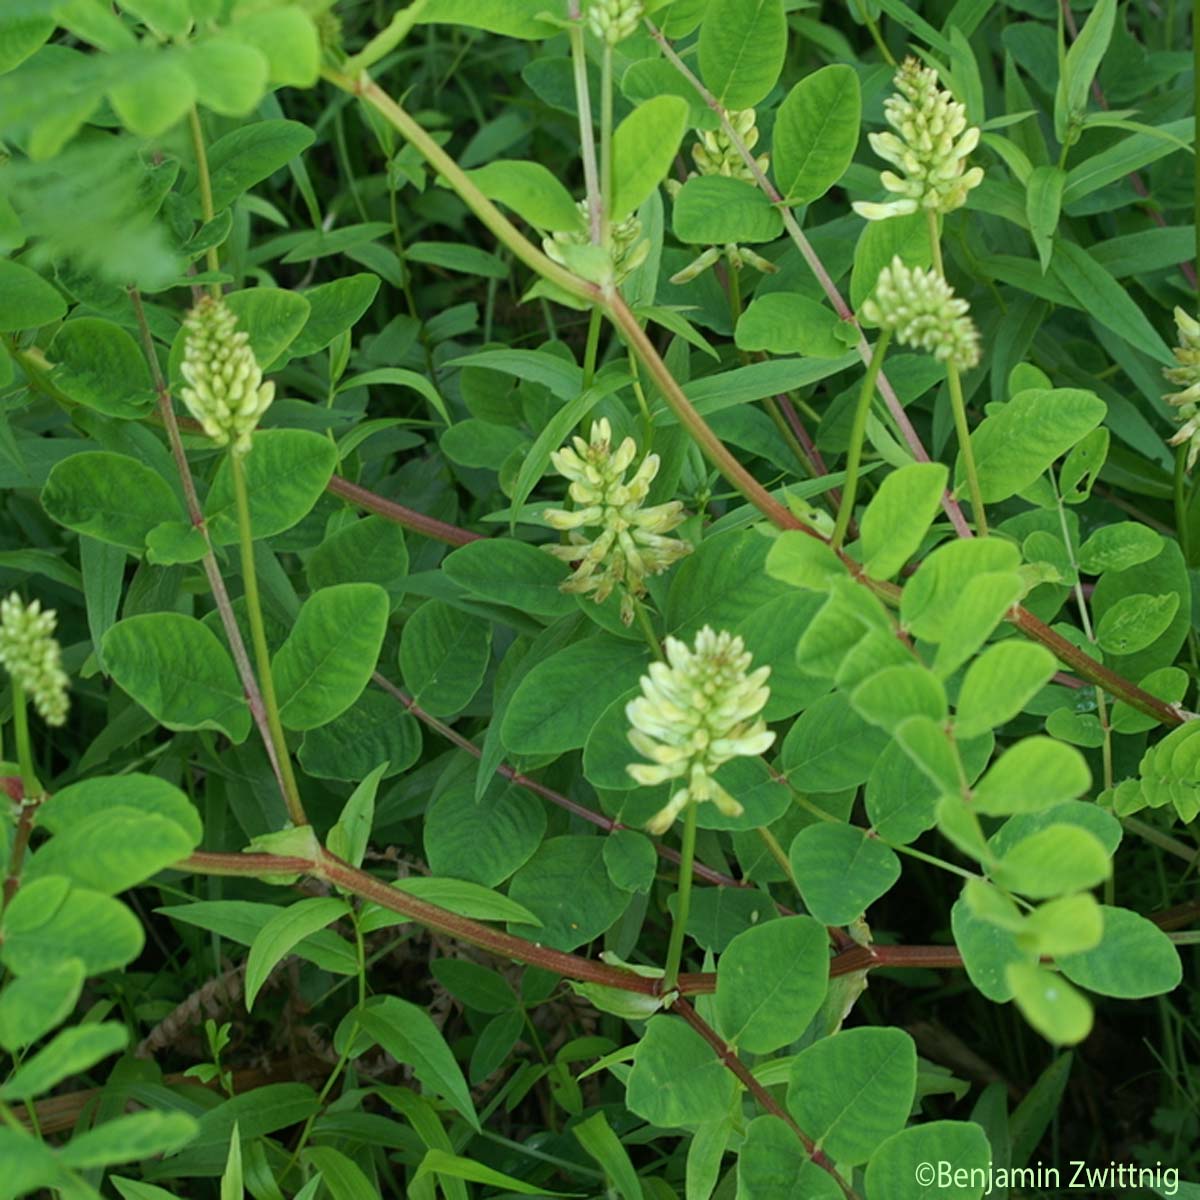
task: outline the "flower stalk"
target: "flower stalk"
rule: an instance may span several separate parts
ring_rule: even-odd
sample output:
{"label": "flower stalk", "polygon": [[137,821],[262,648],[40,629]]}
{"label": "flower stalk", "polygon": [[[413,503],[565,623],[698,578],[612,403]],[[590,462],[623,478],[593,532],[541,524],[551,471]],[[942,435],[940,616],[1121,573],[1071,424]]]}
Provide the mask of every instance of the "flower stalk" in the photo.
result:
{"label": "flower stalk", "polygon": [[845,468],[845,481],[830,544],[836,552],[841,549],[854,511],[866,426],[872,400],[891,336],[890,330],[884,329],[874,345],[871,359],[861,388],[855,410]]}

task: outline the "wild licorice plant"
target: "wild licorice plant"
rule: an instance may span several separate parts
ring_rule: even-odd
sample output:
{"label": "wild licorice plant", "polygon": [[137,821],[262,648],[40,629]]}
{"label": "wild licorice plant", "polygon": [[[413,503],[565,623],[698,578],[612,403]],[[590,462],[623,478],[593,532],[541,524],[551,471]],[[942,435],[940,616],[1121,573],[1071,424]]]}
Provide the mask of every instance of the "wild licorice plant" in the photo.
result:
{"label": "wild licorice plant", "polygon": [[[820,12],[763,0],[421,0],[392,15],[332,0],[16,0],[0,16],[0,382],[5,513],[0,638],[11,820],[0,821],[0,1048],[0,1195],[450,1197],[557,1194],[709,1198],[982,1196],[992,1172],[1030,1164],[1072,1072],[1071,1053],[1104,1014],[1156,995],[1172,1064],[1155,1119],[1162,1132],[1197,1051],[1180,985],[1200,780],[1192,701],[1200,339],[1193,265],[1192,101],[1183,12],[1095,6],[867,3]],[[910,1007],[960,997],[980,1032],[953,1065],[1000,1059],[1016,1078],[970,1091],[903,1027]],[[1090,1142],[1098,1157],[1186,1167],[1187,1113],[1169,1143]]]}

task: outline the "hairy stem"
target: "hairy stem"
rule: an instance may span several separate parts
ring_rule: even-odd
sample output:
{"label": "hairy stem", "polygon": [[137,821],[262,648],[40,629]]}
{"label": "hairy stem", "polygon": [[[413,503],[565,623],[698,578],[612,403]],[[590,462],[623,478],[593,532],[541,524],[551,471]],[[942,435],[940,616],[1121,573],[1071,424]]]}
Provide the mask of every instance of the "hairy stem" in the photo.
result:
{"label": "hairy stem", "polygon": [[15,676],[10,676],[12,695],[13,719],[14,736],[22,785],[23,803],[33,802],[40,794],[41,790],[33,764],[32,745],[28,723],[27,700],[23,686]]}
{"label": "hairy stem", "polygon": [[228,460],[234,487],[238,519],[240,556],[248,618],[269,731],[282,772],[285,787],[284,796],[290,818],[296,826],[308,824],[300,798],[283,729],[280,721],[260,601],[254,555],[254,542],[247,491],[241,454],[231,448]]}
{"label": "hairy stem", "polygon": [[853,513],[855,502],[868,415],[890,339],[890,331],[883,331],[876,343],[860,391],[854,415],[845,468],[846,478],[831,541],[831,545],[835,551],[840,551]]}

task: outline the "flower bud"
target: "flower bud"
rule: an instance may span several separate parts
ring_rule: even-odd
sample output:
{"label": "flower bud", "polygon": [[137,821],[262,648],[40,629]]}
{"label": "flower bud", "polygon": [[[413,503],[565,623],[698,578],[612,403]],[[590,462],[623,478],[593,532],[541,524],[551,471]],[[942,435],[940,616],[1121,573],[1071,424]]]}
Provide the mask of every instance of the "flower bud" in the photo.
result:
{"label": "flower bud", "polygon": [[630,725],[629,742],[649,763],[631,763],[626,770],[642,786],[654,786],[677,778],[682,783],[665,806],[645,826],[655,835],[665,832],[689,803],[712,801],[725,816],[740,816],[743,807],[714,779],[715,772],[734,757],[762,755],[776,738],[760,715],[770,695],[766,682],[771,668],[764,666],[750,672],[751,658],[741,638],[705,626],[697,635],[693,648],[668,635],[663,644],[668,662],[654,662],[640,682],[643,694],[625,706]]}
{"label": "flower bud", "polygon": [[1164,369],[1163,374],[1168,381],[1179,386],[1181,390],[1164,396],[1164,400],[1176,409],[1175,418],[1182,426],[1169,440],[1170,445],[1188,444],[1187,467],[1191,470],[1200,454],[1200,323],[1181,308],[1176,306],[1175,315],[1178,343],[1173,352],[1178,366]]}
{"label": "flower bud", "polygon": [[60,647],[53,635],[56,625],[56,613],[52,610],[42,610],[37,599],[26,606],[17,594],[13,594],[0,602],[0,660],[12,678],[32,699],[37,712],[48,725],[59,726],[65,722],[69,703],[67,693],[69,679],[62,667]]}
{"label": "flower bud", "polygon": [[884,102],[885,119],[895,132],[870,133],[868,139],[876,154],[903,172],[903,177],[887,169],[881,173],[881,184],[898,198],[885,203],[854,202],[853,209],[867,220],[878,220],[926,209],[945,214],[966,204],[967,193],[983,180],[982,168],[966,169],[966,159],[979,143],[980,129],[968,126],[965,107],[948,92],[939,89],[937,72],[909,57],[894,76],[898,93]]}
{"label": "flower bud", "polygon": [[246,333],[236,329],[237,317],[222,299],[204,296],[190,312],[184,323],[187,335],[181,372],[186,382],[181,394],[186,407],[213,441],[222,446],[232,444],[234,453],[243,454],[251,449],[250,436],[274,397],[274,382],[265,382]]}
{"label": "flower bud", "polygon": [[643,14],[642,0],[591,0],[586,11],[589,27],[596,36],[610,45],[614,46],[635,32]]}
{"label": "flower bud", "polygon": [[932,352],[935,358],[963,370],[973,368],[980,359],[979,334],[969,316],[969,302],[955,296],[953,290],[936,271],[907,267],[897,255],[880,273],[873,295],[862,306],[862,316],[882,329],[892,331],[900,343]]}
{"label": "flower bud", "polygon": [[[562,585],[563,591],[582,594],[594,593],[595,602],[602,603],[618,586],[621,591],[621,618],[628,625],[634,618],[634,602],[646,592],[645,577],[662,572],[693,549],[689,543],[664,536],[686,518],[678,500],[649,507],[642,507],[660,463],[656,454],[647,456],[627,483],[624,478],[637,453],[636,442],[628,437],[613,451],[611,427],[606,418],[593,423],[589,442],[580,437],[550,456],[556,471],[571,481],[567,494],[578,507],[572,511],[546,509],[542,518],[553,528],[568,532],[568,543],[544,547],[549,553],[575,566],[572,574]],[[597,530],[592,536],[582,530]]]}

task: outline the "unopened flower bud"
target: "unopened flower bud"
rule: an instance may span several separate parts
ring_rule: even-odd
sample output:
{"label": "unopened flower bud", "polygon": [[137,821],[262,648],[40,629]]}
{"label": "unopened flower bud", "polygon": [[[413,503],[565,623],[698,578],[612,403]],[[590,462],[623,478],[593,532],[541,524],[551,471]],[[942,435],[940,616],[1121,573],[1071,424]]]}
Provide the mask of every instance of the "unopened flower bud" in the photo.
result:
{"label": "unopened flower bud", "polygon": [[1188,444],[1187,467],[1191,470],[1200,454],[1200,323],[1181,308],[1176,306],[1175,315],[1178,343],[1173,352],[1178,366],[1164,369],[1163,374],[1168,381],[1179,386],[1181,390],[1164,396],[1164,400],[1176,409],[1175,417],[1182,426],[1168,441],[1173,446]]}
{"label": "unopened flower bud", "polygon": [[643,14],[642,0],[590,0],[586,13],[589,27],[598,38],[614,46],[635,32]]}
{"label": "unopened flower bud", "polygon": [[969,306],[966,300],[956,297],[952,289],[937,271],[907,267],[897,255],[881,272],[872,295],[862,306],[862,317],[882,329],[892,331],[900,343],[931,352],[935,358],[964,371],[974,367],[980,359],[979,334],[969,316]]}
{"label": "unopened flower bud", "polygon": [[57,726],[64,724],[69,703],[67,694],[69,679],[62,667],[60,646],[53,636],[56,625],[56,613],[52,610],[42,610],[37,599],[25,606],[18,594],[14,593],[0,601],[0,660],[12,678],[32,699],[37,712],[47,724]]}
{"label": "unopened flower bud", "polygon": [[187,335],[181,372],[187,384],[182,390],[182,398],[189,411],[213,441],[222,446],[231,444],[235,453],[244,454],[251,449],[250,436],[274,397],[274,382],[265,382],[246,333],[236,329],[237,317],[223,300],[205,296],[190,312],[184,323]]}

